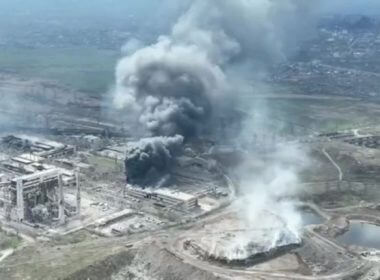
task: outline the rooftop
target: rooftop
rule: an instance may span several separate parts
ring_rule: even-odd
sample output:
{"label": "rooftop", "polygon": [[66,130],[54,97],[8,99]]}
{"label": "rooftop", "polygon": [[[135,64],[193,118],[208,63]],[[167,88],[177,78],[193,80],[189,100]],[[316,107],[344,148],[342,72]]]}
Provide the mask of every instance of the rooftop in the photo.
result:
{"label": "rooftop", "polygon": [[154,193],[161,195],[162,195],[185,201],[188,201],[192,199],[197,198],[195,196],[190,194],[178,191],[173,190],[166,188],[161,188],[154,190]]}
{"label": "rooftop", "polygon": [[161,188],[155,189],[149,188],[145,189],[129,186],[128,187],[129,189],[134,190],[140,191],[151,194],[156,194],[169,197],[172,198],[184,201],[189,201],[196,198],[196,196],[183,192],[166,188]]}

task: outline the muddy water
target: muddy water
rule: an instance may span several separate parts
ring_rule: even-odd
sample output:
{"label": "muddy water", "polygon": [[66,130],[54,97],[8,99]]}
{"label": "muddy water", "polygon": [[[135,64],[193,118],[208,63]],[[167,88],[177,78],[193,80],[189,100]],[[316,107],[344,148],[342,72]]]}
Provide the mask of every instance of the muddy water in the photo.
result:
{"label": "muddy water", "polygon": [[380,249],[380,227],[372,224],[362,223],[350,223],[350,229],[346,233],[338,237],[338,241],[348,245],[356,245],[368,248]]}

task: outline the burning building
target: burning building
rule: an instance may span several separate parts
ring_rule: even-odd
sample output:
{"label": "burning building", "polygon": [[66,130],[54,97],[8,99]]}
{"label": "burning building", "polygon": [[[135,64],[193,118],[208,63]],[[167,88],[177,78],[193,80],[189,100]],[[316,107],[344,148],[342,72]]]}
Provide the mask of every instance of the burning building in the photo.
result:
{"label": "burning building", "polygon": [[125,168],[127,179],[127,183],[144,185],[149,184],[152,180],[157,181],[160,176],[168,174],[167,172],[175,162],[175,158],[181,151],[184,138],[181,136],[177,135],[172,137],[160,137],[144,138],[137,142],[132,142],[128,144],[126,153]]}

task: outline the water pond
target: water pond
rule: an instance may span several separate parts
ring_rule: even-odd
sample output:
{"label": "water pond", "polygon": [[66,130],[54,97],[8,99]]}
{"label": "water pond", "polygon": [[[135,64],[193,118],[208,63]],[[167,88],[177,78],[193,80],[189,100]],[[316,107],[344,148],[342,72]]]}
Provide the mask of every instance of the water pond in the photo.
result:
{"label": "water pond", "polygon": [[350,245],[356,245],[368,248],[380,249],[380,227],[372,224],[355,222],[351,222],[349,230],[345,233],[337,238],[337,240],[345,244]]}

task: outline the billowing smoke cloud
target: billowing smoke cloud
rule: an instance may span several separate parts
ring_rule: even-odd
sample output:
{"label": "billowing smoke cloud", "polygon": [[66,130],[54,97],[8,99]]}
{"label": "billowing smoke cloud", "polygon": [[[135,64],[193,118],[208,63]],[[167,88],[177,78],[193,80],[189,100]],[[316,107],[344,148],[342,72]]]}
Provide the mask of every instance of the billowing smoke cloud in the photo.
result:
{"label": "billowing smoke cloud", "polygon": [[144,138],[137,142],[129,143],[127,148],[125,164],[127,177],[129,183],[144,183],[145,179],[157,179],[155,175],[159,175],[168,170],[175,160],[175,158],[181,151],[183,143],[183,137],[178,135],[171,137],[162,137]]}
{"label": "billowing smoke cloud", "polygon": [[156,43],[133,52],[119,62],[116,73],[117,79],[114,102],[119,109],[124,108],[134,116],[139,115],[138,121],[153,135],[171,135],[180,134],[186,137],[195,136],[207,128],[209,130],[216,126],[209,124],[217,119],[222,105],[224,112],[239,89],[247,85],[247,78],[261,67],[284,59],[286,54],[302,36],[298,20],[302,14],[302,29],[306,30],[305,18],[310,9],[310,1],[302,0],[223,0],[219,1],[209,0],[194,0],[188,9],[173,27],[169,35],[160,37]]}
{"label": "billowing smoke cloud", "polygon": [[[244,220],[248,224],[255,224],[261,221],[261,213],[269,207],[269,211],[282,219],[290,231],[297,235],[301,225],[302,220],[299,211],[295,208],[295,203],[299,189],[299,173],[309,166],[309,162],[306,151],[300,146],[296,144],[284,143],[273,146],[274,151],[269,158],[260,161],[259,157],[249,154],[246,160],[242,163],[238,172],[240,180],[240,189],[241,199],[236,202]],[[253,162],[252,158],[257,158]]]}
{"label": "billowing smoke cloud", "polygon": [[[136,121],[153,135],[165,136],[182,135],[171,138],[160,137],[143,140],[131,146],[127,151],[126,169],[130,182],[138,182],[138,178],[147,178],[152,169],[162,174],[173,162],[174,151],[182,143],[183,139],[204,135],[205,131],[214,132],[221,117],[227,117],[234,108],[234,102],[238,100],[239,93],[251,92],[255,84],[252,80],[256,73],[265,71],[266,67],[285,59],[291,50],[309,33],[308,25],[314,23],[305,21],[311,13],[314,1],[300,0],[194,0],[186,11],[173,27],[169,35],[160,37],[155,44],[136,49],[137,42],[131,42],[127,44],[128,55],[119,62],[116,73],[117,80],[114,98],[115,105],[133,116],[138,116]],[[236,208],[240,219],[249,228],[256,224],[264,222],[260,219],[270,204],[272,214],[279,216],[284,225],[273,231],[271,245],[299,242],[300,216],[291,200],[283,198],[295,194],[298,176],[295,161],[287,162],[298,153],[284,145],[273,155],[273,161],[264,163],[260,170],[251,169],[253,154],[249,154],[239,173],[241,189]],[[248,236],[237,236],[235,248],[246,248],[252,238],[247,231]]]}
{"label": "billowing smoke cloud", "polygon": [[162,38],[157,44],[138,51],[133,55],[122,60],[118,67],[118,73],[123,72],[118,81],[117,102],[118,106],[132,105],[134,110],[141,114],[139,120],[153,135],[172,135],[179,134],[187,136],[196,134],[198,124],[208,119],[212,109],[212,96],[217,94],[222,88],[224,77],[223,73],[219,68],[212,64],[204,53],[200,52],[198,48],[173,45],[168,38]]}
{"label": "billowing smoke cloud", "polygon": [[[154,138],[134,144],[127,153],[126,168],[130,180],[146,177],[150,170],[164,171],[173,161],[173,153],[170,147],[180,145],[184,139],[204,135],[205,131],[214,131],[221,116],[226,117],[232,110],[240,92],[251,93],[255,84],[251,80],[259,72],[265,72],[267,67],[284,60],[300,41],[307,38],[313,24],[312,11],[316,1],[302,0],[194,0],[186,11],[173,27],[169,35],[161,36],[155,44],[138,49],[128,47],[128,55],[119,62],[116,72],[117,83],[115,89],[114,102],[117,107],[136,119],[151,135],[167,136],[184,135],[183,139],[176,136],[170,145],[165,143],[173,138]],[[250,170],[254,155],[248,153],[247,162],[238,174],[241,179],[241,187],[237,210],[242,221],[247,223],[247,229],[262,221],[263,211],[271,206],[272,214],[279,216],[284,225],[274,232],[272,244],[280,244],[284,241],[291,243],[299,240],[300,216],[291,199],[283,199],[296,194],[298,163],[288,159],[303,154],[285,145],[272,155],[274,160],[264,163],[260,170],[254,169]],[[250,236],[239,236],[237,244],[242,240],[250,240]],[[291,239],[286,241],[284,235]]]}
{"label": "billowing smoke cloud", "polygon": [[271,146],[271,152],[266,152],[264,157],[260,156],[261,152],[256,149],[246,151],[245,156],[240,165],[235,171],[238,182],[238,190],[236,199],[231,206],[237,214],[236,224],[226,228],[222,243],[220,240],[217,229],[211,248],[214,255],[221,260],[234,261],[249,261],[250,257],[266,252],[293,248],[302,244],[302,219],[296,202],[300,185],[298,173],[310,165],[304,148],[295,143],[284,143]]}

